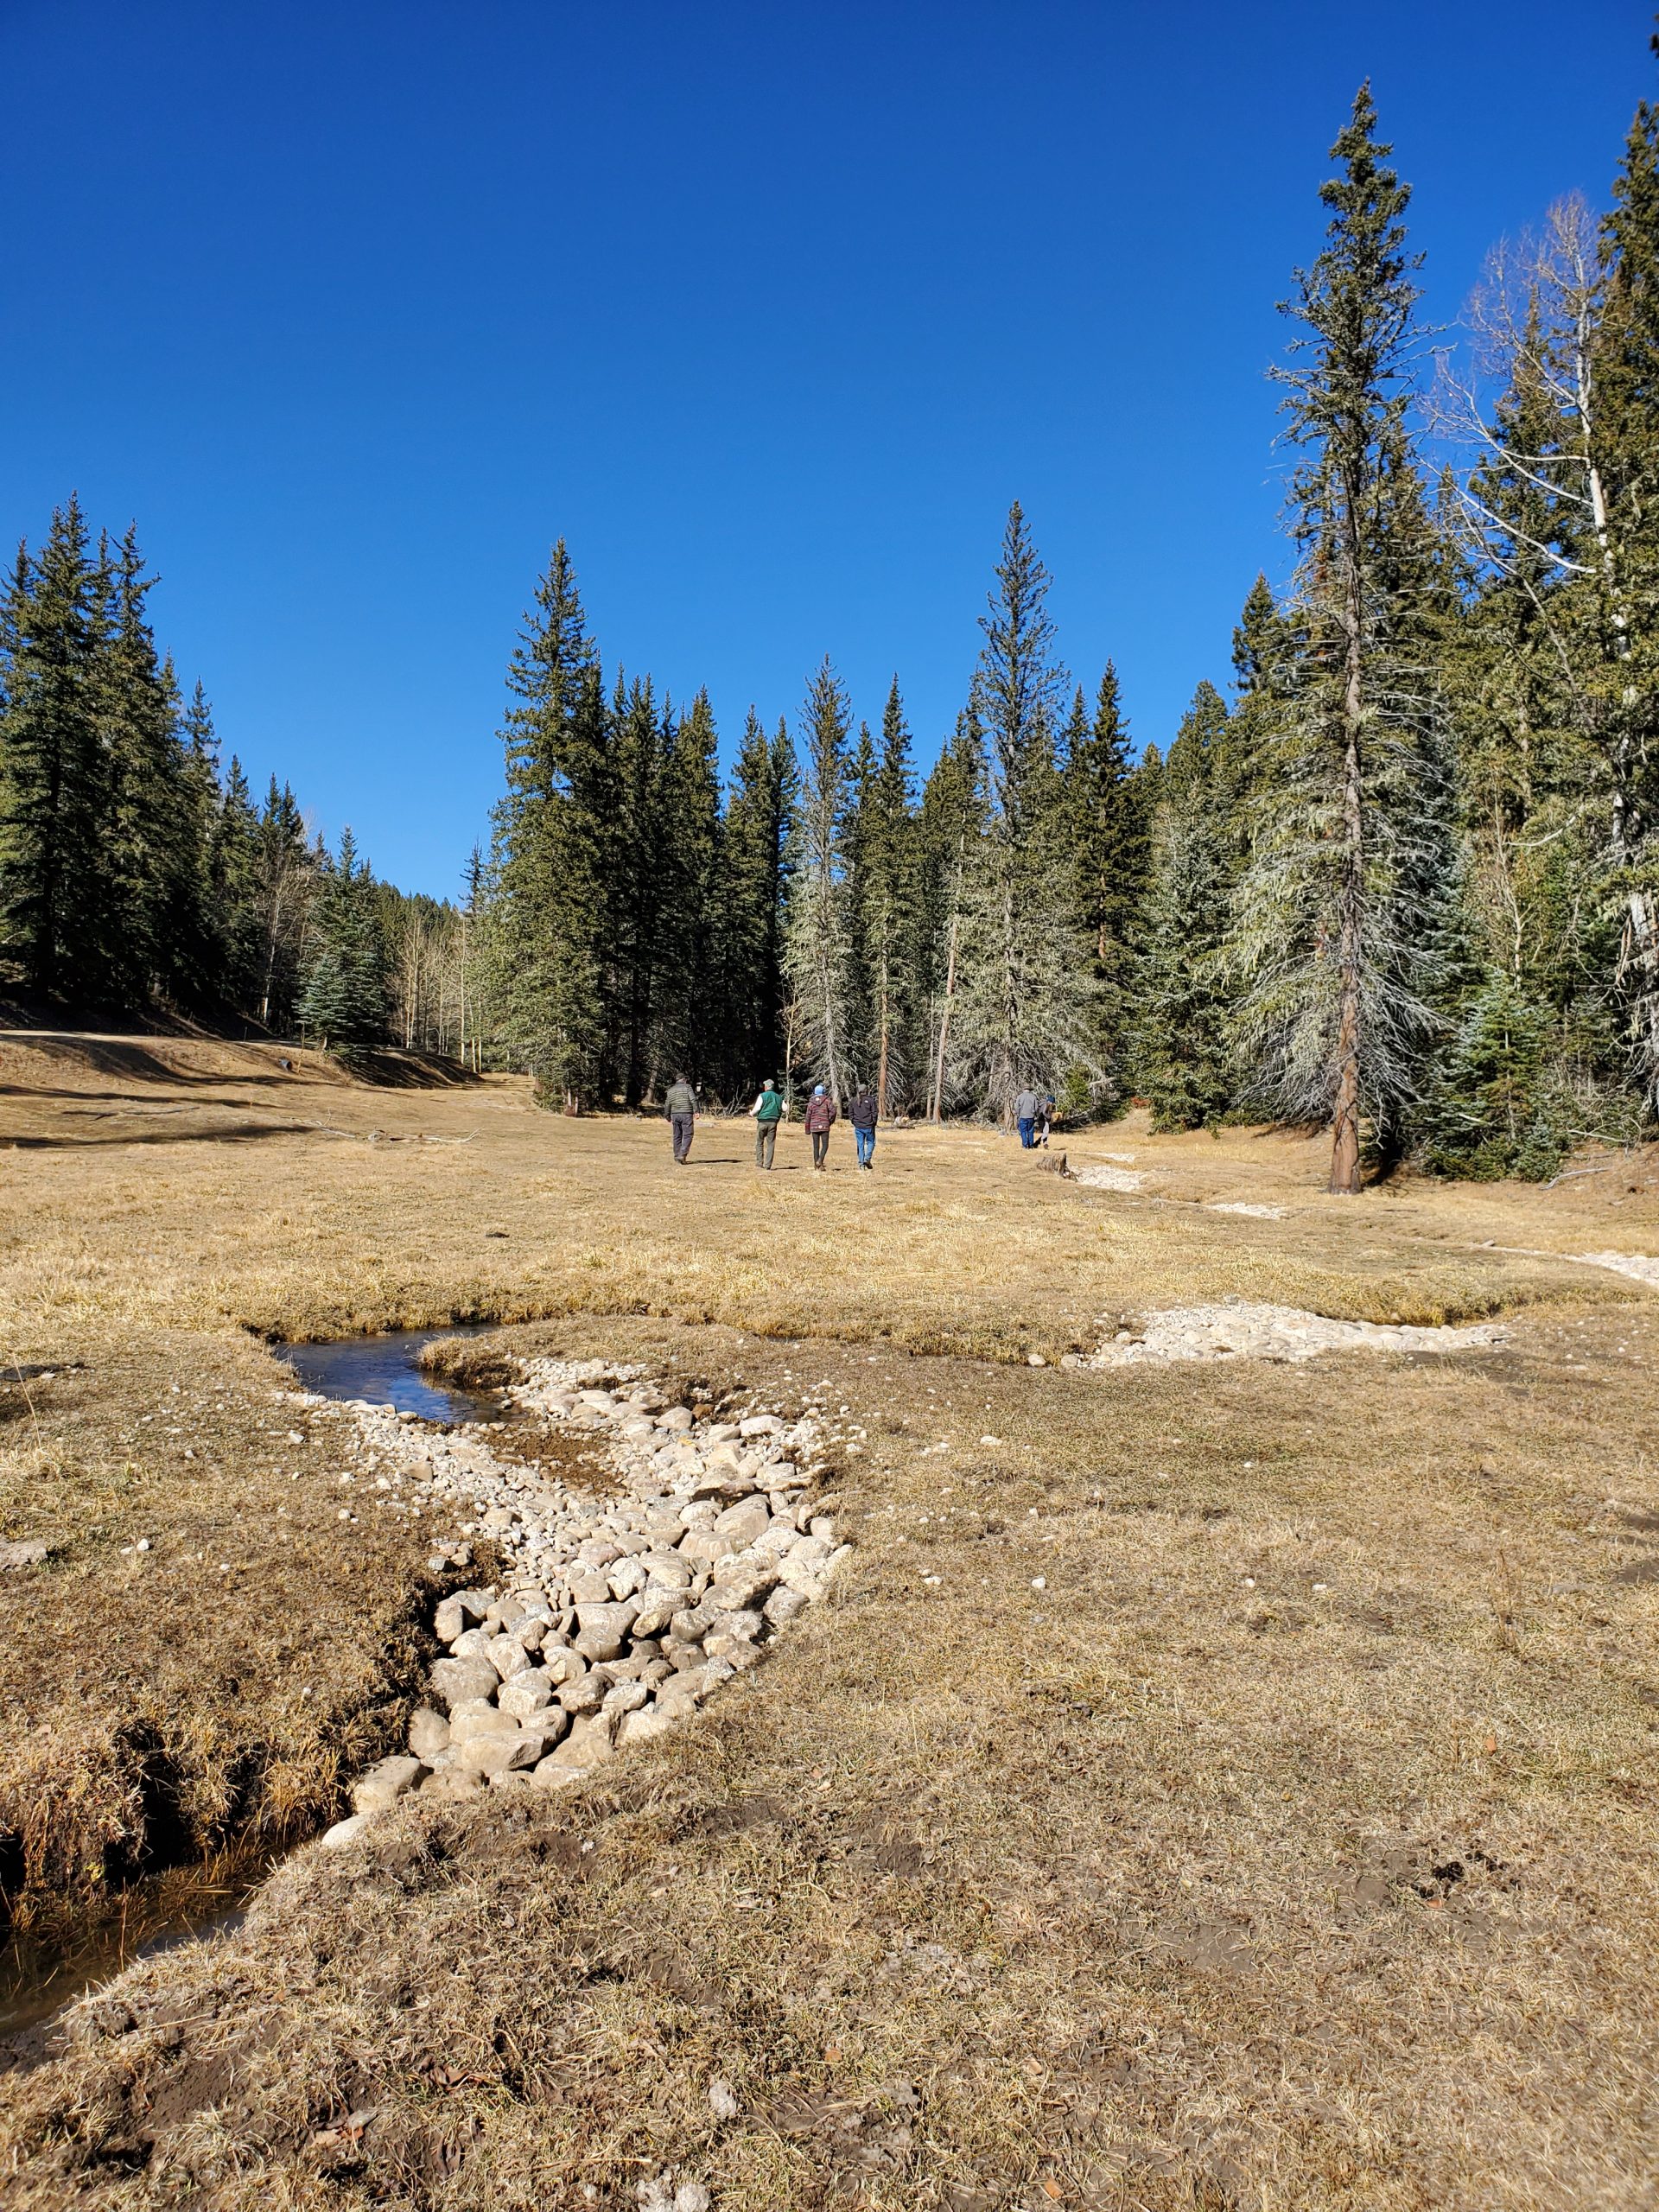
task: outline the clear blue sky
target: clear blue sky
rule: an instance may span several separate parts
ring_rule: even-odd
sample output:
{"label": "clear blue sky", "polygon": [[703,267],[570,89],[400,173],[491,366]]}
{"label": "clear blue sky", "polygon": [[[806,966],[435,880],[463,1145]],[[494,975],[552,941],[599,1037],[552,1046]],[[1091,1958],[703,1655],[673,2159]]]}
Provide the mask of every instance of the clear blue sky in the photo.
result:
{"label": "clear blue sky", "polygon": [[1616,0],[1173,4],[1043,0],[677,0],[264,1],[0,0],[0,174],[10,245],[0,295],[0,532],[35,538],[70,487],[112,529],[133,518],[163,582],[151,605],[186,681],[206,681],[226,751],[286,776],[330,837],[348,820],[379,871],[409,887],[451,892],[499,787],[502,670],[550,539],[569,537],[607,664],[650,670],[679,697],[709,684],[728,754],[747,704],[795,716],[808,670],[828,651],[873,721],[896,668],[925,763],[962,701],[1002,518],[1018,495],[1050,568],[1065,658],[1090,685],[1109,653],[1119,663],[1136,741],[1164,743],[1198,679],[1226,680],[1230,626],[1256,568],[1282,569],[1269,362],[1284,335],[1273,305],[1318,246],[1327,149],[1367,73],[1414,202],[1433,315],[1454,316],[1491,243],[1574,186],[1602,202],[1637,99],[1659,89],[1646,5]]}

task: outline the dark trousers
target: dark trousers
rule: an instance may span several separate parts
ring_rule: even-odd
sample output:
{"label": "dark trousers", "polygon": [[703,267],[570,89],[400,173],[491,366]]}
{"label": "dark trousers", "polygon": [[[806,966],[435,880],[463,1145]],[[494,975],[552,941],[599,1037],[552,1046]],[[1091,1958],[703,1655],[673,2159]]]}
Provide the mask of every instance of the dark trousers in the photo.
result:
{"label": "dark trousers", "polygon": [[830,1134],[829,1129],[811,1131],[812,1164],[815,1168],[821,1168],[825,1165]]}
{"label": "dark trousers", "polygon": [[690,1152],[694,1134],[695,1118],[692,1115],[675,1115],[671,1117],[674,1158],[677,1163],[683,1162]]}
{"label": "dark trousers", "polygon": [[769,1170],[772,1168],[777,1128],[776,1122],[758,1122],[755,1145],[755,1163],[757,1167]]}

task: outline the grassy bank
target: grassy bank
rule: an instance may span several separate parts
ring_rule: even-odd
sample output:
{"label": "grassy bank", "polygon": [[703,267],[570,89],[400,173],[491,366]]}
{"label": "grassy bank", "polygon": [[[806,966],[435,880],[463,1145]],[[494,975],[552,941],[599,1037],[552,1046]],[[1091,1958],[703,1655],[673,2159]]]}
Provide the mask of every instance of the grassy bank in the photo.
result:
{"label": "grassy bank", "polygon": [[[468,1313],[554,1316],[531,1342],[748,1385],[787,1408],[817,1401],[866,1433],[835,1485],[859,1548],[833,1598],[691,1726],[602,1770],[575,1796],[392,1815],[346,1852],[302,1852],[231,1938],[146,1962],[75,2014],[65,2049],[4,2085],[8,2185],[19,2204],[628,2205],[667,2168],[729,2206],[1628,2206],[1654,2195],[1655,1751],[1659,1745],[1659,1301],[1629,1282],[1536,1253],[1659,1249],[1652,1180],[1623,1166],[1549,1192],[1407,1188],[1344,1206],[1319,1197],[1316,1150],[1294,1139],[1096,1134],[1073,1156],[1134,1152],[1137,1194],[1066,1186],[983,1132],[884,1135],[877,1177],[752,1176],[745,1128],[706,1128],[677,1176],[656,1128],[548,1122],[513,1087],[389,1096],[301,1075],[280,1115],[316,1127],[255,1137],[261,1090],[237,1067],[122,1082],[65,1058],[3,1101],[16,1133],[0,1275],[18,1360],[79,1360],[0,1427],[6,1536],[51,1539],[48,1564],[6,1578],[8,1742],[49,1744],[66,1776],[98,1770],[76,1731],[143,1713],[174,1735],[236,1746],[280,1739],[314,1779],[386,1723],[416,1645],[423,1545],[373,1507],[338,1522],[345,1430],[294,1421],[256,1331],[281,1336]],[[1086,1373],[1031,1369],[1138,1308],[1234,1293],[1369,1319],[1515,1315],[1508,1343],[1477,1355]],[[306,1708],[325,1663],[342,1684],[329,1729]],[[1212,1201],[1284,1205],[1281,1220],[1209,1213]]]}

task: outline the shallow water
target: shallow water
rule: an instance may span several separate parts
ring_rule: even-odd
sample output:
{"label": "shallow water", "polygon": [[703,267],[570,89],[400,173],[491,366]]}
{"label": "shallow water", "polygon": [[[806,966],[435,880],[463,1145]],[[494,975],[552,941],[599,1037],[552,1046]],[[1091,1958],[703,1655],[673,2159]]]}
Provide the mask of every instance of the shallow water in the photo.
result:
{"label": "shallow water", "polygon": [[[0,2065],[32,2063],[41,2055],[37,2034],[65,2005],[133,1961],[188,1942],[230,1931],[239,1924],[247,1898],[270,1869],[269,1860],[243,1858],[157,1872],[131,1883],[109,1910],[72,1932],[36,1940],[17,1932],[0,1936]],[[307,1389],[334,1400],[364,1400],[447,1425],[511,1419],[512,1408],[500,1395],[472,1392],[429,1380],[415,1364],[423,1348],[433,1340],[480,1334],[493,1323],[431,1330],[409,1331],[285,1347],[280,1354]]]}
{"label": "shallow water", "polygon": [[280,1355],[309,1390],[336,1401],[363,1400],[445,1424],[501,1420],[507,1411],[500,1399],[435,1382],[422,1373],[416,1363],[422,1349],[430,1342],[483,1333],[493,1323],[436,1329],[399,1332],[282,1347]]}
{"label": "shallow water", "polygon": [[241,1922],[247,1899],[270,1871],[269,1855],[244,1854],[203,1866],[169,1869],[136,1880],[102,1914],[72,1936],[37,1940],[15,1929],[0,1944],[0,2067],[41,2055],[3,2045],[44,2024],[86,1990],[136,1961],[192,1941],[232,1931]]}

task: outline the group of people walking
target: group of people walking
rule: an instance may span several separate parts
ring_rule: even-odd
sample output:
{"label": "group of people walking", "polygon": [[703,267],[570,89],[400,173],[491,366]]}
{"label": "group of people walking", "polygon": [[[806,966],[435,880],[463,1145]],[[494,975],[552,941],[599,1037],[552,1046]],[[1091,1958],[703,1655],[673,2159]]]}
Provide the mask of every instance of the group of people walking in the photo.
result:
{"label": "group of people walking", "polygon": [[[774,1080],[766,1079],[748,1113],[756,1124],[755,1166],[765,1172],[773,1169],[778,1126],[786,1114],[785,1100]],[[690,1152],[696,1111],[696,1093],[684,1077],[677,1076],[667,1092],[664,1108],[671,1126],[675,1164],[684,1164]],[[812,1168],[822,1171],[827,1166],[830,1130],[841,1116],[836,1101],[824,1084],[815,1085],[804,1109],[804,1125],[810,1143]],[[856,1090],[847,1115],[854,1132],[858,1169],[872,1172],[880,1109],[875,1093],[865,1084]]]}
{"label": "group of people walking", "polygon": [[[774,1079],[766,1079],[748,1112],[756,1125],[755,1166],[767,1172],[773,1168],[778,1126],[786,1116],[786,1103]],[[692,1145],[697,1107],[696,1090],[683,1075],[676,1077],[666,1095],[664,1109],[671,1125],[675,1164],[685,1164]],[[841,1115],[836,1100],[824,1084],[817,1084],[806,1101],[803,1125],[810,1142],[812,1169],[823,1171],[827,1166],[830,1131]],[[854,1132],[857,1168],[872,1173],[880,1112],[876,1093],[867,1084],[858,1086],[846,1115]],[[1014,1116],[1023,1148],[1047,1145],[1055,1102],[1052,1096],[1027,1087],[1014,1100]]]}

